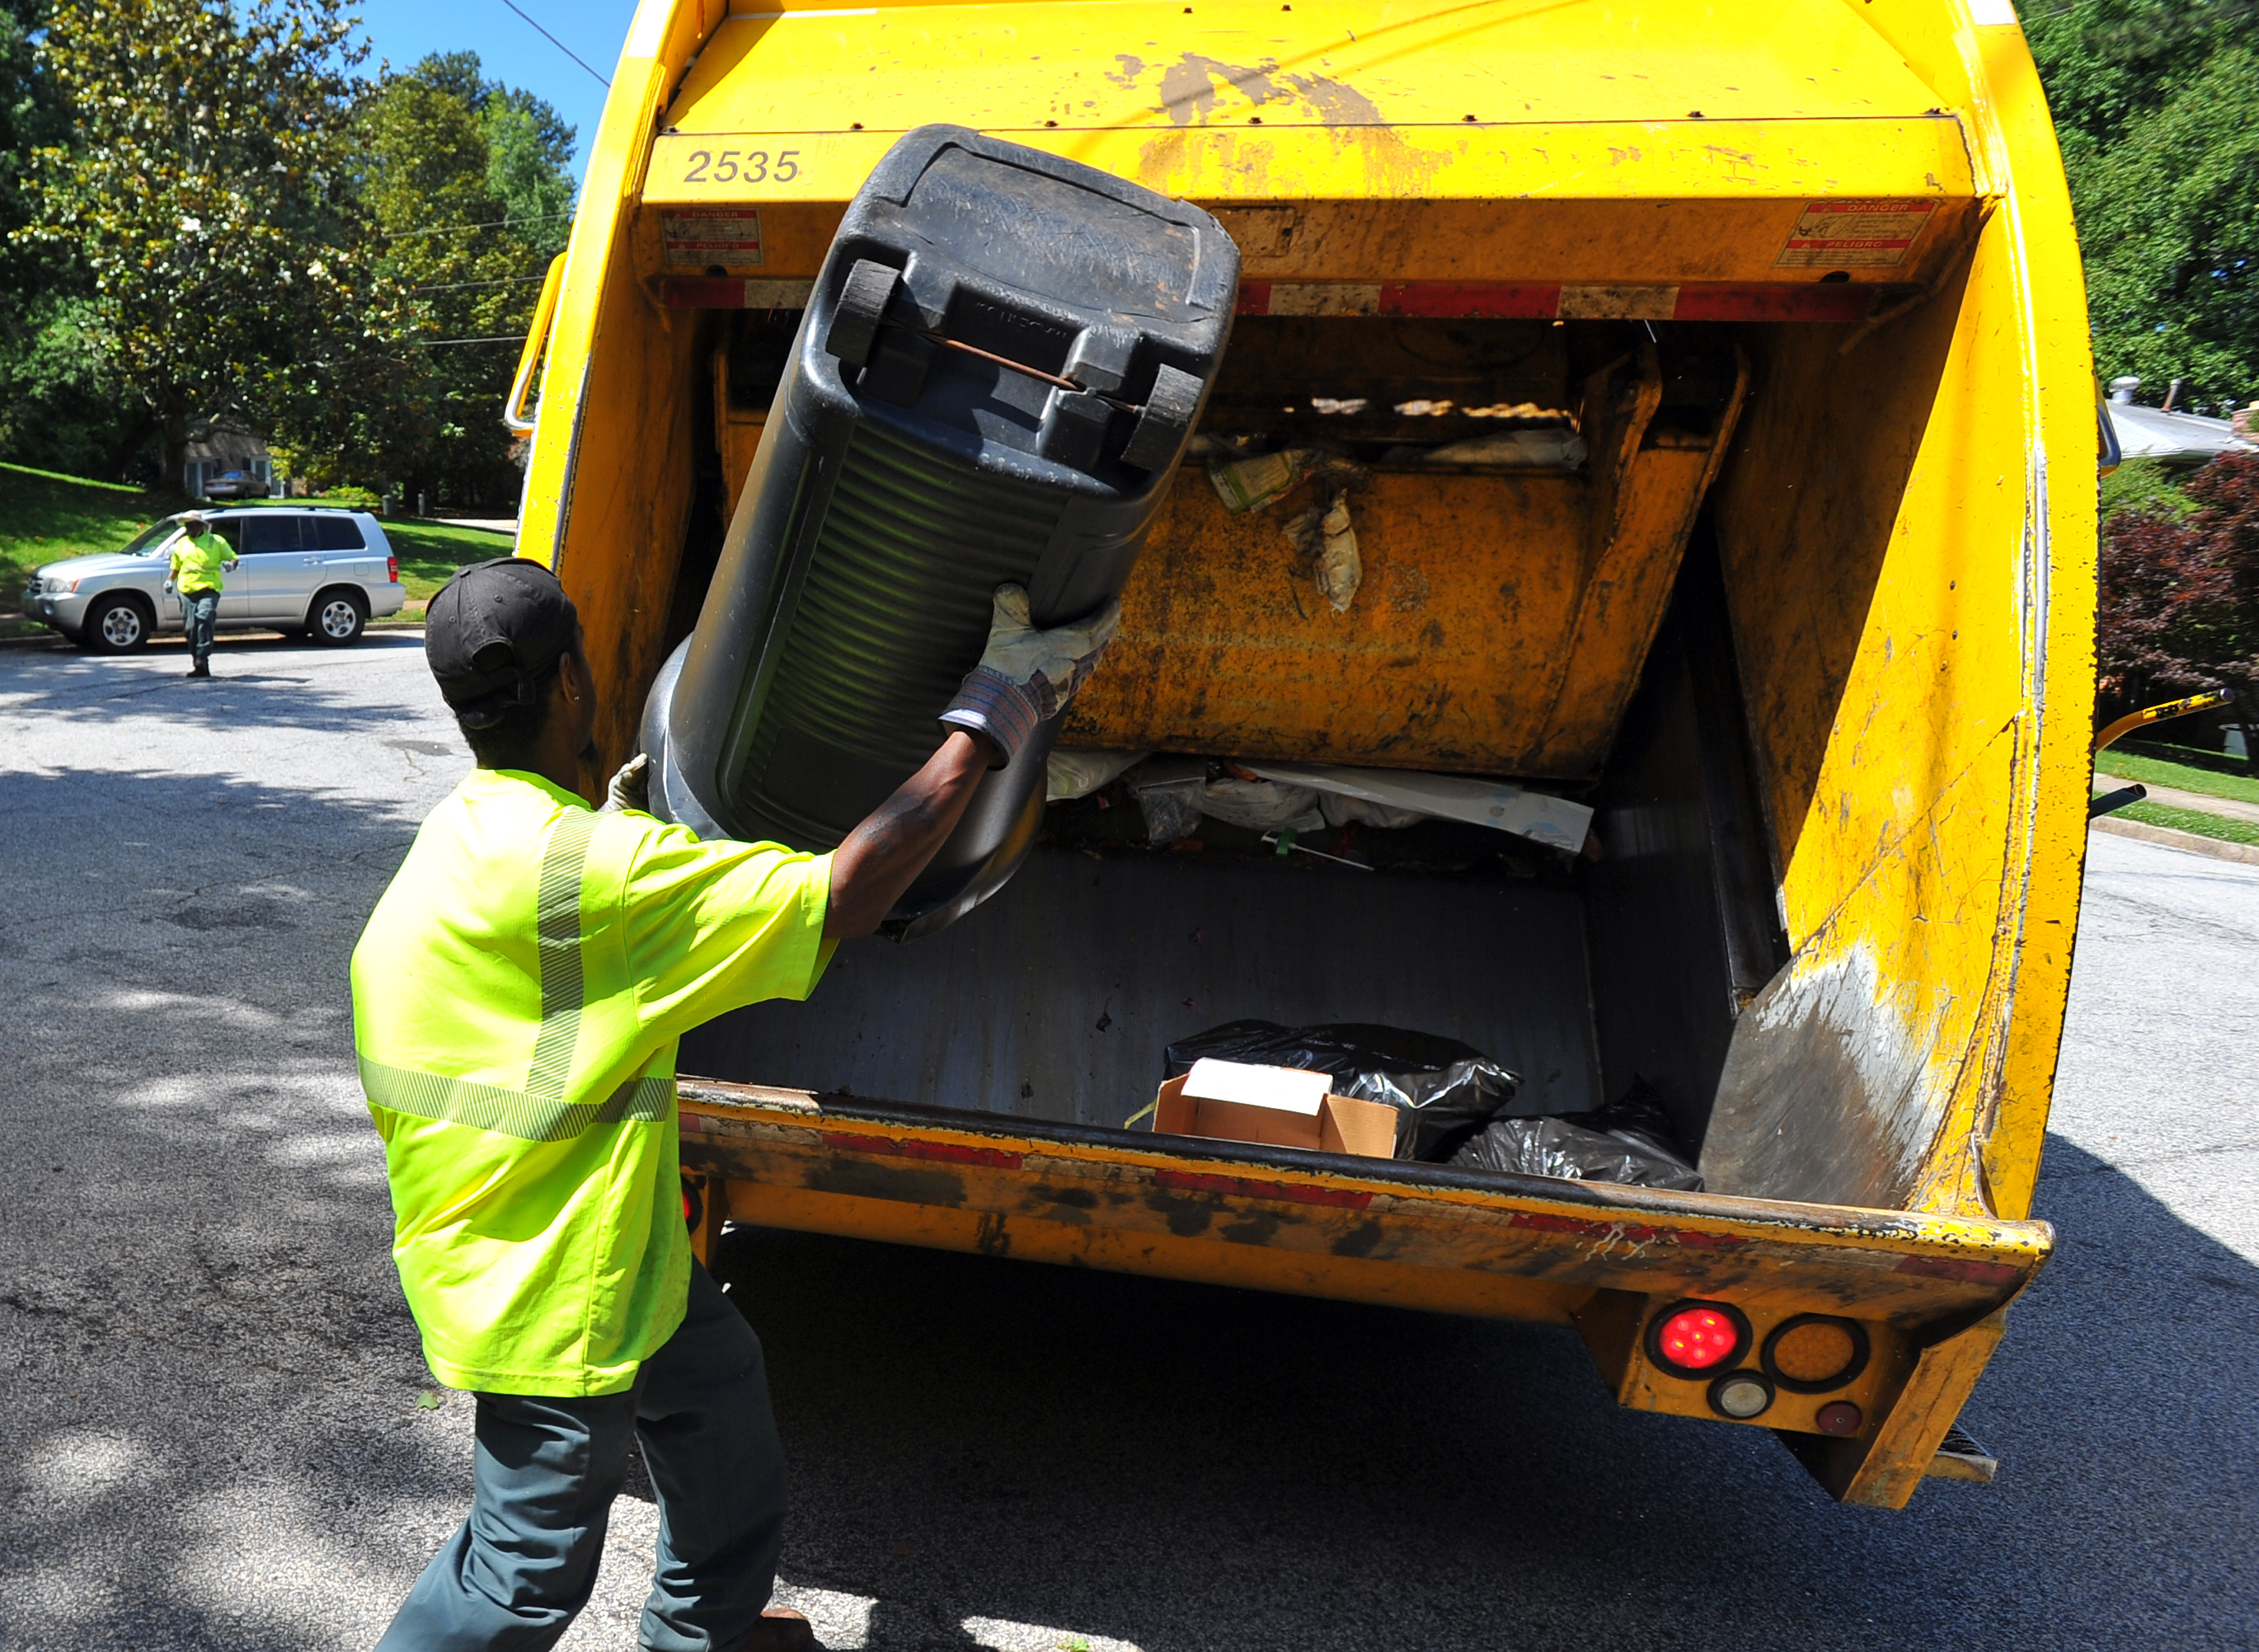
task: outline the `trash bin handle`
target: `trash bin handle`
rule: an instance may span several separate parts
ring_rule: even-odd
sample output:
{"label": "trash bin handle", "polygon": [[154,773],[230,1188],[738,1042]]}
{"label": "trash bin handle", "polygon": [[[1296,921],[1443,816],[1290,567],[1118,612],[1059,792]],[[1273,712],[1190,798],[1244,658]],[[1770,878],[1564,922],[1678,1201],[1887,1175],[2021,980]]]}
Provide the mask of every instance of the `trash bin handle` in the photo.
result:
{"label": "trash bin handle", "polygon": [[522,410],[536,368],[543,356],[553,321],[566,257],[561,253],[552,260],[545,274],[536,310],[504,406],[502,421],[514,436],[528,437],[535,431],[538,409],[531,415]]}
{"label": "trash bin handle", "polygon": [[2107,725],[2095,736],[2090,751],[2096,755],[2125,735],[2149,724],[2230,704],[2231,694],[2214,690],[2151,707],[2123,716]]}

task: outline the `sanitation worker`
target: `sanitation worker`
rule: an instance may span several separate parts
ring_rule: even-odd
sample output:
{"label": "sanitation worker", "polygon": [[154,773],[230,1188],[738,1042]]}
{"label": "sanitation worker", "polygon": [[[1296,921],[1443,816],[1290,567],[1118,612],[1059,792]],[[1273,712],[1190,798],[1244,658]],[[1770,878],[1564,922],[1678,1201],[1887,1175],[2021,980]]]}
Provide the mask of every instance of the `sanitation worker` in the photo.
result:
{"label": "sanitation worker", "polygon": [[1012,761],[1036,725],[1072,695],[1115,630],[1117,608],[1053,632],[1035,630],[1018,587],[1000,589],[988,652],[940,717],[938,749],[893,797],[827,856],[698,837],[640,812],[638,760],[615,776],[605,808],[594,808],[599,698],[573,603],[538,563],[505,558],[461,570],[429,604],[426,658],[479,765],[428,818],[355,949],[352,978],[359,1071],[387,1156],[400,1277],[436,1378],[475,1394],[475,1496],[470,1515],[422,1574],[380,1645],[388,1652],[549,1648],[588,1598],[632,1438],[640,1440],[660,1508],[656,1575],[639,1633],[649,1652],[723,1652],[813,1646],[806,1620],[768,1606],[786,1512],[786,1473],[755,1335],[689,1251],[678,1175],[674,1065],[680,1034],[723,1012],[766,998],[805,999],[841,939],[871,934],[952,831],[985,770]]}
{"label": "sanitation worker", "polygon": [[209,659],[213,644],[217,612],[224,581],[223,570],[234,568],[239,561],[232,546],[211,529],[203,515],[192,512],[181,518],[181,531],[171,546],[168,580],[182,602],[185,630],[192,652],[192,666],[187,674],[193,678],[210,678]]}

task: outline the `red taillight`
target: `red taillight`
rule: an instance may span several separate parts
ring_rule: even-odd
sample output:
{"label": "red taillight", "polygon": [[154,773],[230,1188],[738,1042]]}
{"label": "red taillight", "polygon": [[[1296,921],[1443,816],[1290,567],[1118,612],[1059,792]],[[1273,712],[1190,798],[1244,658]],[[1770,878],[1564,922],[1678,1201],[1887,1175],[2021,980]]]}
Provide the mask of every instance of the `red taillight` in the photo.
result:
{"label": "red taillight", "polygon": [[1669,1318],[1659,1335],[1660,1344],[1671,1363],[1690,1370],[1707,1370],[1729,1359],[1738,1348],[1740,1338],[1735,1328],[1723,1315],[1712,1309],[1687,1309]]}
{"label": "red taillight", "polygon": [[392,583],[398,583],[398,561],[396,556],[388,556],[388,582]]}
{"label": "red taillight", "polygon": [[1748,1321],[1739,1310],[1725,1303],[1689,1301],[1669,1307],[1650,1323],[1648,1337],[1649,1356],[1665,1371],[1685,1378],[1730,1369],[1750,1345],[1751,1335]]}

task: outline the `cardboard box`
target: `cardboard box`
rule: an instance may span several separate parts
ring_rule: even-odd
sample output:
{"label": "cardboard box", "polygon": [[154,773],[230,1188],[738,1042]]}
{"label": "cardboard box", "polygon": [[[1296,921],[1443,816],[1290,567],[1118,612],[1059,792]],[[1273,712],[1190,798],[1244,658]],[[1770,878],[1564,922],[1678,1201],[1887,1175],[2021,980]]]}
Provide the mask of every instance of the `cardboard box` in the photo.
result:
{"label": "cardboard box", "polygon": [[1187,1074],[1166,1081],[1159,1090],[1154,1124],[1155,1131],[1384,1159],[1393,1157],[1397,1123],[1396,1110],[1383,1104],[1329,1093],[1328,1074],[1203,1058]]}

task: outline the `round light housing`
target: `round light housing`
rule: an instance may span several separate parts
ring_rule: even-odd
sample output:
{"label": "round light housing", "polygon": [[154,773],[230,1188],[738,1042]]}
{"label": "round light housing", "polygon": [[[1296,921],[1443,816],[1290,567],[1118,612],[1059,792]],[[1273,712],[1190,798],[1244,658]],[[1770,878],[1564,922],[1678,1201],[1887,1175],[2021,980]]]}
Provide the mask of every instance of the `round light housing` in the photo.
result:
{"label": "round light housing", "polygon": [[1837,1436],[1847,1436],[1856,1434],[1863,1425],[1863,1418],[1860,1407],[1848,1401],[1836,1401],[1820,1407],[1815,1418],[1816,1426],[1822,1434]]}
{"label": "round light housing", "polygon": [[1798,1393],[1819,1393],[1846,1386],[1861,1374],[1869,1361],[1871,1348],[1866,1330],[1857,1321],[1836,1316],[1802,1314],[1780,1322],[1765,1339],[1761,1361],[1765,1371],[1781,1389]]}
{"label": "round light housing", "polygon": [[1721,1415],[1735,1421],[1753,1421],[1769,1408],[1775,1398],[1773,1383],[1759,1371],[1743,1370],[1732,1371],[1716,1379],[1709,1387],[1707,1397],[1711,1407]]}
{"label": "round light housing", "polygon": [[1751,1331],[1746,1315],[1728,1303],[1686,1300],[1665,1308],[1650,1322],[1646,1348],[1650,1360],[1665,1371],[1684,1378],[1702,1378],[1735,1366],[1751,1344]]}

